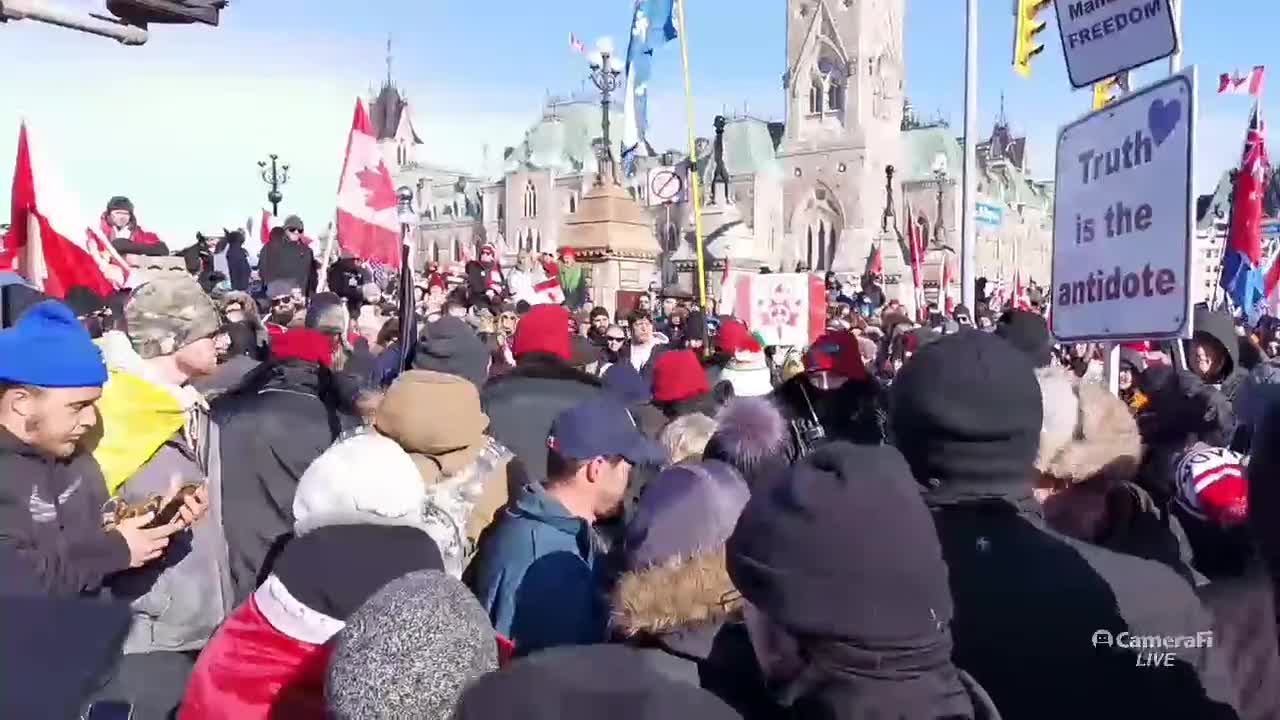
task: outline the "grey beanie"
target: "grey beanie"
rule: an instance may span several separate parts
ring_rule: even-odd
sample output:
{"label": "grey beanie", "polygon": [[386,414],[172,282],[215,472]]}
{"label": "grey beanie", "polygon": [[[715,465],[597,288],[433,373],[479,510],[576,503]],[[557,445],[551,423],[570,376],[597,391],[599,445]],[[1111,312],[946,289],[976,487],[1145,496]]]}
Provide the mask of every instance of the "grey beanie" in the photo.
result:
{"label": "grey beanie", "polygon": [[437,570],[425,570],[408,574],[386,585],[356,611],[336,637],[325,684],[326,707],[331,717],[350,720],[389,717],[429,720],[449,718],[465,686],[498,667],[497,643],[488,617],[471,592],[458,581]]}

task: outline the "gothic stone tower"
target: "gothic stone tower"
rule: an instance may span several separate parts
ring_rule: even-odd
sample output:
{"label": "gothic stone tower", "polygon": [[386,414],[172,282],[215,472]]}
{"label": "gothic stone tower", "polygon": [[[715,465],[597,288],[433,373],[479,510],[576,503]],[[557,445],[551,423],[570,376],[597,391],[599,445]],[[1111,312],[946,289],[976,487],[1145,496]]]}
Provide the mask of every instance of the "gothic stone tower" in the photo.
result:
{"label": "gothic stone tower", "polygon": [[904,0],[787,0],[787,71],[783,79],[786,102],[785,133],[778,152],[784,171],[784,222],[789,256],[783,269],[791,271],[799,261],[813,270],[861,271],[879,230],[885,202],[884,168],[900,159],[903,85],[904,81],[903,42]]}

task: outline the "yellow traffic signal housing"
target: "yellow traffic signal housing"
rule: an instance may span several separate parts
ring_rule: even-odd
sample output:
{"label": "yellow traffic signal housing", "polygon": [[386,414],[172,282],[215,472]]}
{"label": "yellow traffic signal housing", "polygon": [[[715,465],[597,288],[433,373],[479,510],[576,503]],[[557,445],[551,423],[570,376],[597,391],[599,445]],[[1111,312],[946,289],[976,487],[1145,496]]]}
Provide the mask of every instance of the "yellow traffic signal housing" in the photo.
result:
{"label": "yellow traffic signal housing", "polygon": [[1038,20],[1037,16],[1051,4],[1052,0],[1016,0],[1016,16],[1013,66],[1014,70],[1024,77],[1031,77],[1031,59],[1045,50],[1043,44],[1035,37],[1045,30],[1047,22],[1043,20]]}
{"label": "yellow traffic signal housing", "polygon": [[1095,111],[1103,108],[1118,100],[1121,95],[1129,90],[1129,77],[1127,72],[1123,72],[1116,75],[1105,78],[1093,84],[1093,100],[1092,107]]}

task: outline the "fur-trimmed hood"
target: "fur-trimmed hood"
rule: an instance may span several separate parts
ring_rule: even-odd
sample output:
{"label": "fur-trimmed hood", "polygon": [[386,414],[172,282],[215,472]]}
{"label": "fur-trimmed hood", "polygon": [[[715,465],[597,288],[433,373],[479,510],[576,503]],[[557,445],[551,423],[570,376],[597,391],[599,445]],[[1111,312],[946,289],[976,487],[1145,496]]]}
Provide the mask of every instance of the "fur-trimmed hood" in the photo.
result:
{"label": "fur-trimmed hood", "polygon": [[[1083,482],[1105,474],[1112,480],[1128,481],[1136,476],[1142,457],[1142,442],[1135,420],[1124,402],[1111,394],[1101,385],[1089,382],[1071,382],[1071,398],[1059,398],[1057,393],[1046,388],[1046,379],[1041,377],[1046,399],[1045,428],[1036,467],[1044,474],[1060,480]],[[1050,415],[1072,419],[1068,433],[1062,433],[1058,428],[1050,429]]]}
{"label": "fur-trimmed hood", "polygon": [[694,626],[721,622],[741,607],[742,599],[731,582],[726,568],[724,549],[720,548],[685,559],[678,559],[644,569],[624,573],[618,581],[611,599],[611,624],[625,637],[647,636],[654,637],[664,635]]}

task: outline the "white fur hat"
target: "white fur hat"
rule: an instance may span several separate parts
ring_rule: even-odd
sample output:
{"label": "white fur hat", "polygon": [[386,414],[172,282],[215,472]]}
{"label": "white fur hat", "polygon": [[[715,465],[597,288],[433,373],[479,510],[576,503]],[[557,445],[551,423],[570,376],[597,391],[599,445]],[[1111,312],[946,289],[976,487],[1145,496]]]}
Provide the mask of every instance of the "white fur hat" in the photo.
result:
{"label": "white fur hat", "polygon": [[293,503],[294,531],[298,537],[320,527],[356,524],[415,527],[426,531],[426,488],[412,459],[396,442],[375,432],[366,432],[338,441],[311,463],[300,480]]}

